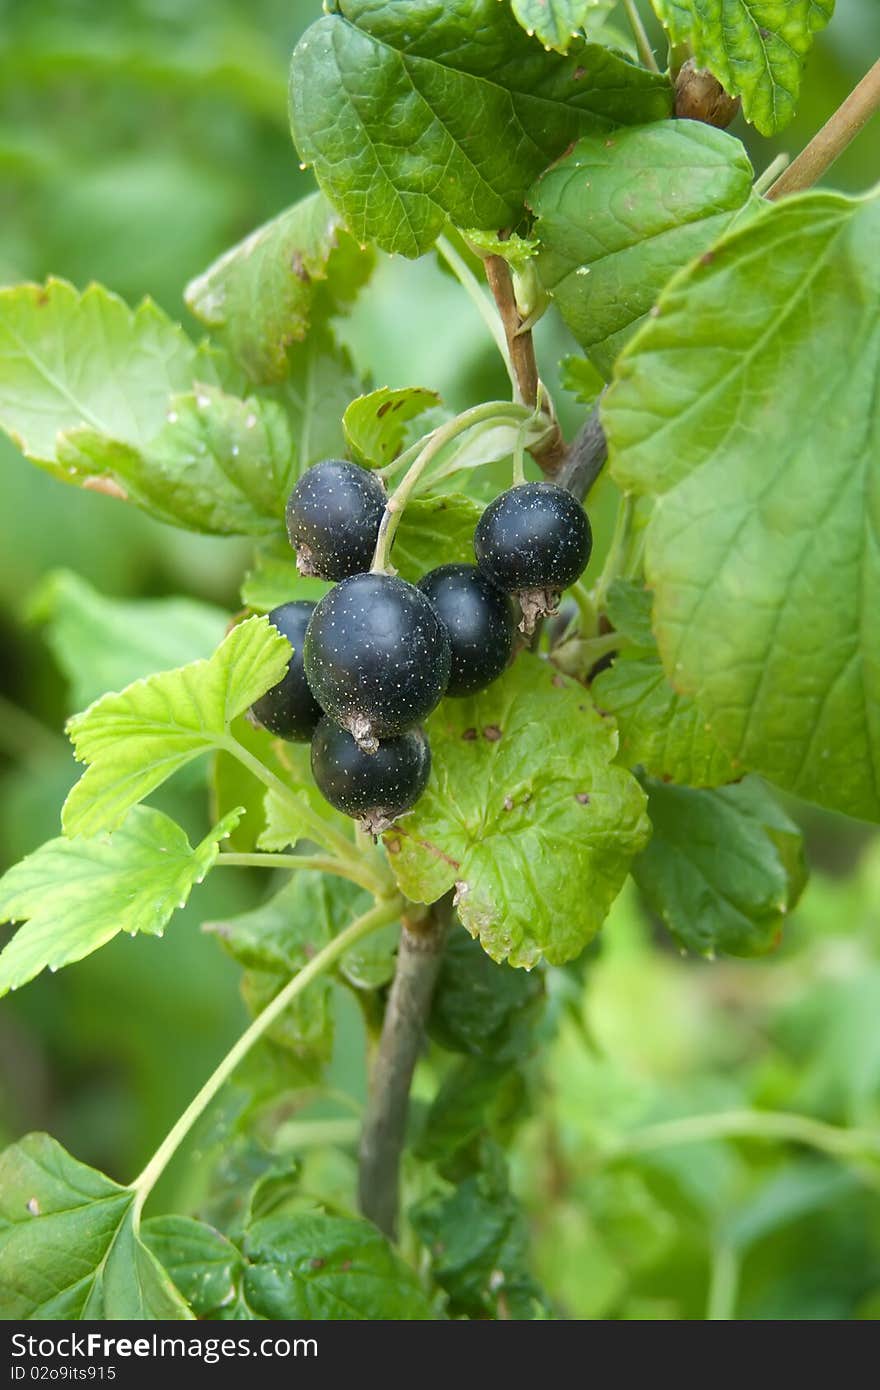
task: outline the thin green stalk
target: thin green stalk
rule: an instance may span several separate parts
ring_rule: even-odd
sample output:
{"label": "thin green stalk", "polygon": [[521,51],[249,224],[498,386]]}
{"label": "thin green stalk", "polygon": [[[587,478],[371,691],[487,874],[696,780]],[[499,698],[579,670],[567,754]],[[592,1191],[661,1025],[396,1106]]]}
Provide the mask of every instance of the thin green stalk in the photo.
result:
{"label": "thin green stalk", "polygon": [[135,1195],[134,1222],[137,1228],[145,1202],[170,1161],[193,1127],[250,1050],[298,995],[314,980],[327,971],[349,948],[374,931],[399,917],[403,907],[402,898],[382,899],[332,940],[299,971],[249,1026],[229,1051],[172,1128],[144,1169],[130,1186]]}
{"label": "thin green stalk", "polygon": [[626,555],[634,513],[635,504],[632,495],[624,493],[619,506],[613,535],[603,569],[593,590],[592,596],[596,609],[601,611],[609,588],[614,579],[619,578]]}
{"label": "thin green stalk", "polygon": [[790,161],[790,156],[784,152],[777,155],[758,177],[754,180],[753,189],[755,194],[762,195],[768,190],[783,171],[787,168]]}
{"label": "thin green stalk", "polygon": [[525,425],[523,425],[518,432],[513,455],[513,486],[520,485],[526,483],[525,470],[524,446],[525,434]]}
{"label": "thin green stalk", "polygon": [[341,860],[351,862],[355,854],[354,846],[349,840],[311,810],[301,798],[257,758],[231,735],[227,735],[223,745],[224,749],[236,758],[272,791],[282,799],[296,807],[297,815],[305,829],[313,829],[316,842],[330,845]]}
{"label": "thin green stalk", "polygon": [[221,852],[213,867],[248,867],[294,871],[308,870],[326,873],[345,878],[379,897],[386,889],[388,885],[372,874],[366,865],[359,865],[350,861],[343,861],[333,856],[307,855],[300,856],[290,853],[267,853]]}
{"label": "thin green stalk", "polygon": [[641,58],[646,67],[656,73],[660,71],[643,23],[634,0],[623,0],[623,5]]}
{"label": "thin green stalk", "polygon": [[512,387],[516,390],[517,384],[504,329],[496,311],[484,293],[479,282],[466,263],[446,237],[441,235],[436,242],[436,247],[474,304],[487,327],[505,364]]}
{"label": "thin green stalk", "polygon": [[459,434],[484,421],[498,418],[499,424],[507,419],[522,422],[530,420],[535,413],[529,408],[505,402],[487,402],[465,411],[430,434],[422,450],[388,500],[379,529],[372,567],[372,572],[381,573],[386,570],[394,538],[403,512],[423,473],[439,452]]}
{"label": "thin green stalk", "polygon": [[800,1143],[840,1159],[855,1160],[866,1158],[880,1159],[880,1131],[842,1128],[792,1112],[743,1109],[691,1117],[648,1126],[626,1135],[611,1150],[611,1157],[627,1156],[664,1147],[715,1139],[738,1138]]}
{"label": "thin green stalk", "polygon": [[740,1262],[737,1252],[728,1244],[721,1242],[713,1248],[711,1265],[710,1284],[707,1302],[706,1320],[734,1320],[739,1287]]}

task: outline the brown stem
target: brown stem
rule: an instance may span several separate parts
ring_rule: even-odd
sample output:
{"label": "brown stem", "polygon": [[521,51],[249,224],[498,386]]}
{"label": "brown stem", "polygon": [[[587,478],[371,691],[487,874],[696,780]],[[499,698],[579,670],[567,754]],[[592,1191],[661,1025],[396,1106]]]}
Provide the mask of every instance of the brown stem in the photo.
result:
{"label": "brown stem", "polygon": [[871,117],[880,107],[880,58],[873,66],[810,142],[773,184],[765,196],[771,201],[812,187],[855,138]]}
{"label": "brown stem", "polygon": [[[523,329],[523,320],[518,309],[509,265],[502,256],[490,255],[484,261],[487,279],[500,314],[520,398],[524,404],[533,407],[537,404],[539,380],[531,329]],[[530,452],[545,473],[553,474],[560,464],[566,448],[558,427],[546,443]]]}
{"label": "brown stem", "polygon": [[607,458],[607,442],[600,418],[598,402],[568,448],[556,476],[556,481],[583,501],[599,476]]}
{"label": "brown stem", "polygon": [[359,1152],[359,1203],[361,1212],[391,1239],[395,1236],[398,1216],[400,1159],[405,1139],[410,1085],[418,1056],[423,1044],[425,1025],[442,957],[452,912],[451,893],[430,908],[422,920],[403,924],[394,979],[389,996],[380,1041],[375,1057]]}

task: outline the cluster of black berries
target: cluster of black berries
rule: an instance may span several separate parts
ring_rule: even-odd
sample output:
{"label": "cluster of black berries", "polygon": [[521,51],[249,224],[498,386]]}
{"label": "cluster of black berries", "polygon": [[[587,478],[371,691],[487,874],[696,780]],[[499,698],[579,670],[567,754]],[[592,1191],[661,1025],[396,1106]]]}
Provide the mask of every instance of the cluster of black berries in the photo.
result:
{"label": "cluster of black berries", "polygon": [[446,564],[430,572],[416,585],[369,569],[387,499],[379,478],[360,467],[341,460],[326,460],[311,467],[298,482],[287,503],[287,528],[302,572],[339,582],[316,604],[294,600],[271,611],[269,619],[294,649],[285,678],[254,704],[252,714],[268,730],[284,739],[312,742],[311,762],[316,784],[328,802],[378,835],[414,804],[426,786],[430,770],[430,747],[420,724],[445,696],[466,696],[485,688],[500,675],[512,656],[515,620],[510,594],[519,597],[526,625],[537,613],[552,610],[561,590],[577,580],[588,562],[593,541],[585,511],[569,492],[549,482],[520,484],[495,499],[482,515],[475,534],[476,565]]}

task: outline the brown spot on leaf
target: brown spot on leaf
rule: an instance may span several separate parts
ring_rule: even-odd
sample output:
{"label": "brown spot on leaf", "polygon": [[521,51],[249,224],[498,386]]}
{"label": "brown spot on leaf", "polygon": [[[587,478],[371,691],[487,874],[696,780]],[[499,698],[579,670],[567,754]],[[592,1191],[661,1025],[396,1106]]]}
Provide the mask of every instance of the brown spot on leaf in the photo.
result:
{"label": "brown spot on leaf", "polygon": [[582,66],[577,66],[572,73],[572,81],[580,81],[586,74],[586,69]]}
{"label": "brown spot on leaf", "polygon": [[376,413],[378,418],[383,418],[392,407],[392,400],[386,400],[378,407]]}
{"label": "brown spot on leaf", "polygon": [[115,479],[106,475],[90,475],[82,480],[82,487],[87,490],[91,490],[116,499],[126,501],[128,500],[128,493]]}
{"label": "brown spot on leaf", "polygon": [[577,793],[575,796],[575,801],[582,805],[586,805],[590,804],[590,796],[586,793]]}
{"label": "brown spot on leaf", "polygon": [[325,1264],[325,1260],[320,1257],[312,1257],[309,1262],[310,1268],[314,1270],[318,1270],[323,1268]]}
{"label": "brown spot on leaf", "polygon": [[554,687],[561,688],[566,688],[566,682],[562,674],[556,673],[552,678],[551,682]]}
{"label": "brown spot on leaf", "polygon": [[503,807],[505,811],[511,811],[514,807],[514,800],[509,796],[505,796],[503,803]]}
{"label": "brown spot on leaf", "polygon": [[478,735],[476,728],[471,727],[463,730],[461,737],[463,741],[474,741],[477,739]]}
{"label": "brown spot on leaf", "polygon": [[711,249],[702,254],[699,259],[699,264],[704,265],[709,265],[715,260],[715,252]]}
{"label": "brown spot on leaf", "polygon": [[37,307],[45,307],[49,302],[49,294],[47,289],[43,288],[37,295],[35,301]]}
{"label": "brown spot on leaf", "polygon": [[402,846],[399,838],[395,836],[390,837],[386,837],[384,841],[386,849],[389,854],[395,855],[400,853]]}
{"label": "brown spot on leaf", "polygon": [[300,280],[305,283],[309,283],[311,278],[308,271],[305,266],[302,255],[299,251],[295,251],[292,255],[290,264],[294,275]]}
{"label": "brown spot on leaf", "polygon": [[483,732],[483,737],[488,741],[493,743],[499,741],[502,737],[502,731],[498,725],[492,724],[484,727]]}

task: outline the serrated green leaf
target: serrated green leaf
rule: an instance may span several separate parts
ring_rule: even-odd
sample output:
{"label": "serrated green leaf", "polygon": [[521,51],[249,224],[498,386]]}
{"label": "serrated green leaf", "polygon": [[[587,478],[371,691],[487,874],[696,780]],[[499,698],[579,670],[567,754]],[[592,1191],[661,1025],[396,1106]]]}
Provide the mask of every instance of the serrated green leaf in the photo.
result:
{"label": "serrated green leaf", "polygon": [[433,902],[455,884],[460,920],[494,960],[530,967],[542,957],[556,964],[576,957],[599,928],[626,875],[630,859],[643,845],[649,828],[640,789],[631,774],[613,764],[616,736],[595,712],[585,691],[530,655],[521,654],[513,668],[477,698],[445,701],[428,722],[434,760],[431,782],[417,806],[384,838],[401,891],[416,901]]}
{"label": "serrated green leaf", "polygon": [[247,1261],[243,1284],[244,1296],[257,1317],[268,1319],[339,1320],[428,1320],[438,1317],[414,1273],[370,1223],[345,1218],[312,1213],[291,1217],[268,1217],[254,1223],[247,1232],[242,1248]]}
{"label": "serrated green leaf", "polygon": [[511,0],[511,7],[517,20],[530,36],[534,35],[547,47],[564,54],[585,27],[602,22],[616,5],[617,0]]}
{"label": "serrated green leaf", "polygon": [[177,823],[149,807],[135,807],[114,834],[94,839],[53,838],[0,877],[0,921],[23,922],[0,955],[0,995],[21,986],[47,968],[54,970],[90,955],[122,931],[161,936],[174,911],[184,905],[194,884],[200,883],[216,861],[220,845],[237,823],[240,811],[231,812],[194,849]]}
{"label": "serrated green leaf", "polygon": [[880,353],[880,273],[873,249],[880,237],[880,198],[852,201],[830,194],[810,194],[775,206],[715,246],[711,259],[679,276],[661,298],[658,317],[650,320],[623,355],[603,410],[615,477],[623,487],[660,495],[646,534],[646,574],[655,593],[654,627],[665,669],[676,689],[693,697],[729,757],[802,796],[856,816],[880,818],[880,619],[870,596],[880,586],[877,364]]}
{"label": "serrated green leaf", "polygon": [[449,938],[433,995],[428,1023],[429,1036],[444,1048],[476,1058],[506,1063],[520,1060],[534,1050],[536,1025],[543,1011],[544,981],[541,974],[521,971],[493,962],[468,934],[456,929]]}
{"label": "serrated green leaf", "polygon": [[499,235],[497,231],[476,229],[463,229],[460,234],[469,245],[483,256],[501,256],[515,273],[521,273],[529,269],[529,264],[537,254],[540,245],[536,239],[523,237],[515,233],[505,236]]}
{"label": "serrated green leaf", "polygon": [[160,1264],[136,1236],[133,1221],[134,1190],[121,1186],[72,1157],[49,1135],[32,1133],[0,1155],[0,1285],[4,1318],[15,1320],[187,1320],[193,1317]]}
{"label": "serrated green leaf", "polygon": [[[229,850],[251,853],[256,849],[259,835],[265,827],[264,805],[266,789],[265,784],[237,758],[224,749],[218,749],[212,760],[209,783],[212,819],[219,819],[234,807],[244,808],[242,818],[229,837]],[[277,772],[276,741],[266,730],[253,724],[246,716],[238,716],[229,727],[233,738],[258,760]]]}
{"label": "serrated green leaf", "polygon": [[595,404],[605,385],[603,376],[588,358],[571,355],[561,359],[560,366],[561,383],[564,389],[573,393],[579,403],[590,406]]}
{"label": "serrated green leaf", "polygon": [[47,575],[28,603],[29,618],[47,625],[48,643],[70,686],[70,704],[80,710],[105,692],[120,689],[158,669],[164,669],[198,657],[209,657],[223,637],[229,615],[216,606],[188,599],[126,600],[106,597],[70,570],[57,570]]}
{"label": "serrated green leaf", "polygon": [[537,273],[576,338],[606,379],[618,352],[647,313],[671,275],[709,247],[749,199],[754,174],[741,142],[723,132],[695,121],[666,121],[601,137],[587,136],[541,177],[527,198],[537,217],[536,232],[541,244]]}
{"label": "serrated green leaf", "polygon": [[58,441],[58,461],[79,478],[108,478],[144,510],[164,521],[196,531],[219,534],[273,534],[283,525],[284,504],[296,475],[296,459],[283,410],[274,401],[240,398],[200,382],[195,391],[170,397],[165,425],[151,441],[138,448],[86,427],[71,429]]}
{"label": "serrated green leaf", "polygon": [[245,1320],[254,1317],[240,1299],[244,1265],[240,1250],[225,1236],[210,1225],[185,1216],[169,1215],[149,1219],[143,1224],[142,1239],[199,1319],[220,1320],[231,1318]]}
{"label": "serrated green leaf", "polygon": [[805,59],[816,33],[826,26],[834,12],[834,0],[652,0],[653,7],[675,44],[690,44],[697,66],[710,70],[730,95],[742,97],[744,116],[764,135],[772,135],[788,123],[795,111]]}
{"label": "serrated green leaf", "polygon": [[452,1193],[426,1198],[410,1211],[411,1222],[430,1255],[432,1276],[447,1293],[452,1316],[530,1319],[535,1315],[541,1294],[528,1269],[528,1233],[522,1209],[510,1192],[503,1158],[496,1155],[487,1170],[465,1179]]}
{"label": "serrated green leaf", "polygon": [[448,220],[459,226],[497,229],[519,220],[525,190],[543,168],[583,131],[664,118],[671,107],[667,79],[643,70],[599,46],[577,41],[566,56],[545,53],[526,36],[506,5],[491,0],[461,0],[427,8],[417,0],[401,0],[392,6],[369,0],[342,0],[307,30],[294,52],[291,74],[291,123],[302,160],[314,167],[319,184],[343,214],[355,237],[413,257],[428,250]]}
{"label": "serrated green leaf", "polygon": [[414,500],[408,504],[401,520],[392,551],[392,563],[403,578],[415,583],[437,565],[451,563],[474,563],[473,535],[484,505],[465,494],[449,493]]}
{"label": "serrated green leaf", "polygon": [[465,1056],[446,1075],[430,1106],[413,1149],[419,1159],[436,1164],[443,1176],[455,1180],[479,1164],[481,1144],[493,1140],[501,1144],[509,1141],[517,1123],[527,1112],[525,1077],[520,1069],[508,1063]]}
{"label": "serrated green leaf", "polygon": [[341,420],[349,403],[363,392],[364,386],[355,372],[349,352],[337,342],[326,323],[314,324],[305,340],[291,348],[288,358],[288,375],[283,384],[273,388],[273,396],[286,410],[291,436],[295,445],[299,474],[320,459],[345,456],[346,443]]}
{"label": "serrated green leaf", "polygon": [[400,451],[405,440],[407,424],[441,402],[437,392],[422,387],[392,388],[382,387],[351,402],[343,417],[343,427],[347,442],[355,459],[368,467],[383,467],[392,461]]}
{"label": "serrated green leaf", "polygon": [[61,812],[66,834],[89,835],[119,827],[128,810],[180,768],[228,739],[230,722],[281,679],[290,657],[290,645],[264,617],[254,617],[235,627],[211,658],[135,682],[120,693],[110,693],[68,722],[68,729],[77,759],[89,765],[69,795]]}
{"label": "serrated green leaf", "polygon": [[322,295],[331,310],[351,301],[368,276],[373,264],[372,252],[360,248],[346,230],[340,216],[321,193],[311,194],[261,227],[231,249],[188,286],[184,297],[189,308],[206,326],[216,331],[252,380],[260,384],[282,381],[288,372],[288,348],[306,336],[318,296]]}
{"label": "serrated green leaf", "polygon": [[761,955],[776,946],[786,915],[795,905],[806,882],[801,834],[759,780],[750,778],[736,785],[709,790],[668,786],[648,778],[649,810],[654,832],[648,847],[633,865],[633,876],[651,905],[683,948],[710,956],[719,952],[740,956]]}

